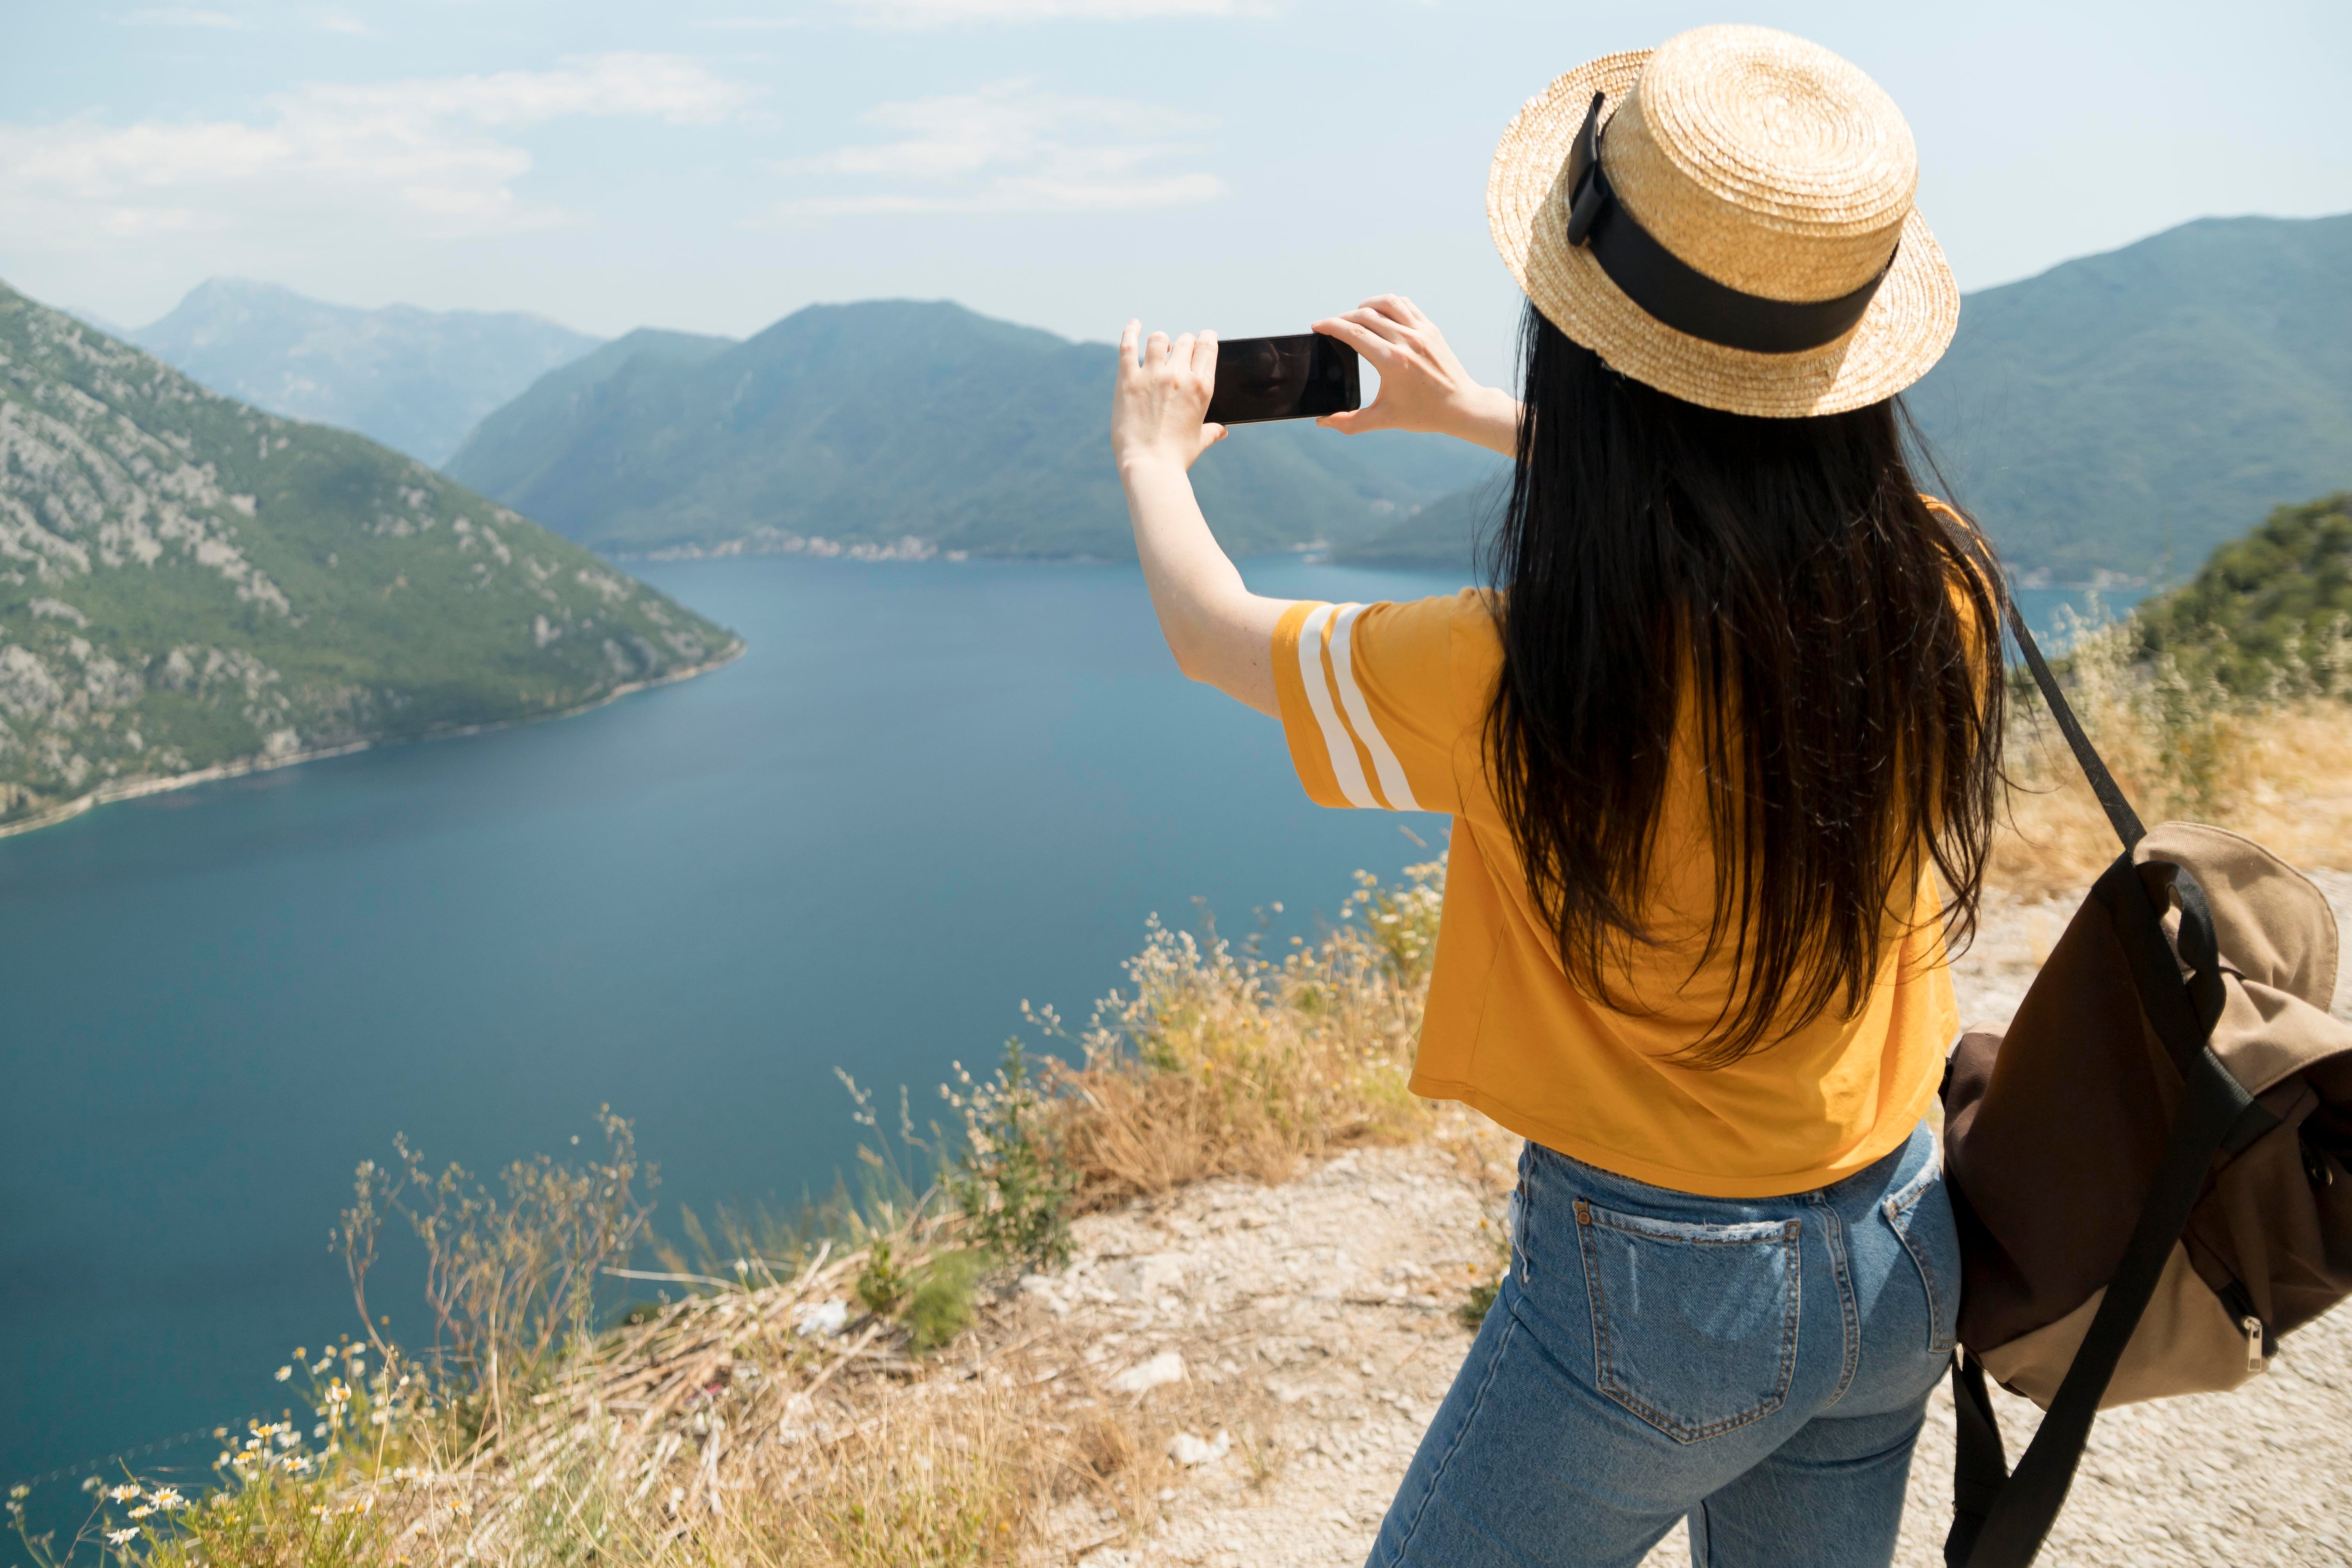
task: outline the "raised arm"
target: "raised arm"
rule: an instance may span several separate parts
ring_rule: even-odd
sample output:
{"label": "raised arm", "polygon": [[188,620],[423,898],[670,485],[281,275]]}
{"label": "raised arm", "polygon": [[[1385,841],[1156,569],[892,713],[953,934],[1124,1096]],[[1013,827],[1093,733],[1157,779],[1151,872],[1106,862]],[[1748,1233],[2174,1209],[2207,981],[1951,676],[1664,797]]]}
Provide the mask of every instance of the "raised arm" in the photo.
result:
{"label": "raised arm", "polygon": [[1435,324],[1406,298],[1388,294],[1370,299],[1355,310],[1314,323],[1313,330],[1340,339],[1357,350],[1380,375],[1380,386],[1373,403],[1363,409],[1320,417],[1318,424],[1349,434],[1388,429],[1449,434],[1516,459],[1521,405],[1509,392],[1476,383],[1447,344]]}
{"label": "raised arm", "polygon": [[1276,625],[1289,601],[1253,594],[1213,537],[1198,505],[1187,474],[1194,459],[1226,434],[1223,426],[1202,423],[1214,381],[1216,345],[1213,334],[1182,335],[1171,343],[1165,333],[1156,331],[1139,344],[1140,322],[1131,321],[1122,334],[1112,411],[1112,445],[1131,515],[1139,557],[1164,636],[1182,672],[1270,716],[1280,716],[1270,650]]}

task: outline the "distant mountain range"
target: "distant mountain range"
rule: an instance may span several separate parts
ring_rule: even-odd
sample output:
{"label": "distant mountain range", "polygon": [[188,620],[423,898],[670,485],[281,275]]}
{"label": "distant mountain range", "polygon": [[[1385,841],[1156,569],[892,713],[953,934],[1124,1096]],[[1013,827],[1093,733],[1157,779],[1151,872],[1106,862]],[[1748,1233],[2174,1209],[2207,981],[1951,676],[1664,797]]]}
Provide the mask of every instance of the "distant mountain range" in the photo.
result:
{"label": "distant mountain range", "polygon": [[[2030,279],[1966,296],[1955,343],[1907,400],[1960,499],[1983,521],[2010,563],[2029,580],[2181,578],[2269,508],[2352,486],[2352,214],[2315,220],[2220,219],[2190,223],[2112,253],[2066,263]],[[1495,510],[1461,496],[1339,552],[1359,562],[1467,567],[1473,522]]]}
{"label": "distant mountain range", "polygon": [[350,429],[438,468],[475,424],[547,371],[594,350],[601,340],[522,313],[433,312],[405,306],[362,309],[323,303],[274,285],[216,277],[194,288],[167,317],[121,336],[211,388],[279,415]]}
{"label": "distant mountain range", "polygon": [[636,685],[688,674],[740,648],[733,635],[520,516],[360,435],[278,418],[205,389],[153,358],[0,285],[0,828],[189,772],[266,764],[368,741],[406,738],[567,711]]}
{"label": "distant mountain range", "polygon": [[[740,345],[672,333],[635,332],[549,374],[477,428],[447,465],[452,476],[602,551],[680,553],[809,548],[1122,559],[1134,552],[1107,435],[1115,350],[989,319],[948,302],[877,301],[801,309]],[[1195,468],[1204,510],[1230,549],[1255,553],[1369,536],[1402,513],[1495,470],[1497,458],[1442,438],[1390,434],[1349,438],[1297,423],[1239,428]]]}

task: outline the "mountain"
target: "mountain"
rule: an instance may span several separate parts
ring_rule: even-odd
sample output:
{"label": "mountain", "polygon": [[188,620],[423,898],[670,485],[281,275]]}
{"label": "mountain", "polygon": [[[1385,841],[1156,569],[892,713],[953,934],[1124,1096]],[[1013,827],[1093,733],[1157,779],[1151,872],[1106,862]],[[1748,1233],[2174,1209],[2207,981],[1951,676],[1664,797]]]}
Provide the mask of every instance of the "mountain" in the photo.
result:
{"label": "mountain", "polygon": [[2352,673],[2340,665],[2352,623],[2352,493],[2339,493],[2300,505],[2276,507],[2254,531],[2219,549],[2189,583],[2137,609],[2143,644],[2151,652],[2168,652],[2194,669],[2210,670],[2228,687],[2240,692],[2261,692],[2299,663],[2306,680],[2322,688],[2339,688]]}
{"label": "mountain", "polygon": [[642,684],[688,674],[740,647],[731,634],[514,513],[358,434],[278,418],[205,389],[152,357],[0,286],[0,826],[189,772],[273,763],[331,748],[563,713]]}
{"label": "mountain", "polygon": [[[2066,263],[2033,278],[1967,295],[1952,348],[1906,399],[1958,498],[1972,510],[2026,581],[2158,577],[2200,560],[2241,528],[2245,517],[2352,484],[2352,214],[2315,220],[2233,219],[2196,221],[2116,252]],[[1469,553],[1467,505],[1443,504],[1347,553],[1362,561],[1465,563]]]}
{"label": "mountain", "polygon": [[2031,279],[1967,296],[1952,349],[1908,398],[1916,416],[1946,461],[1957,490],[2019,570],[2082,580],[2102,568],[2139,576],[2184,570],[2240,532],[2247,517],[2352,484],[2352,214],[2314,220],[2215,219],[2192,222],[2114,252],[2066,263]]}
{"label": "mountain", "polygon": [[286,417],[338,425],[439,467],[475,423],[551,369],[576,360],[601,341],[534,316],[518,313],[431,312],[403,305],[371,310],[324,304],[274,285],[217,277],[197,287],[170,314],[126,337],[209,387]]}
{"label": "mountain", "polygon": [[1466,573],[1475,566],[1477,550],[1490,538],[1509,497],[1508,476],[1500,473],[1412,510],[1385,529],[1329,552],[1335,563]]}
{"label": "mountain", "polygon": [[[637,333],[548,376],[481,423],[447,466],[452,476],[600,550],[625,551],[891,548],[1017,556],[1132,557],[1126,509],[1109,454],[1107,415],[1116,350],[989,319],[947,302],[891,301],[806,308],[738,345]],[[1230,549],[1252,553],[1366,536],[1391,516],[1492,470],[1493,457],[1436,438],[1389,434],[1349,438],[1296,423],[1238,428],[1194,470],[1205,511]]]}
{"label": "mountain", "polygon": [[467,475],[467,482],[486,494],[527,494],[566,453],[573,429],[593,417],[596,402],[615,382],[671,369],[691,369],[738,345],[735,340],[641,328],[601,346],[583,357],[541,376],[524,393],[493,412],[472,429],[446,465],[450,472]]}

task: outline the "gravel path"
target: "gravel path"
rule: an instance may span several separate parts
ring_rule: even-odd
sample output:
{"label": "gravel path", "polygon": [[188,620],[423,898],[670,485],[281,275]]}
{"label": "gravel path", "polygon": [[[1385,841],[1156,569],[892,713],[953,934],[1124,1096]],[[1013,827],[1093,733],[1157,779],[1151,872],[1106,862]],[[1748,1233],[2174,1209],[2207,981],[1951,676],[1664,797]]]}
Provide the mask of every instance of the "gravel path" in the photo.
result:
{"label": "gravel path", "polygon": [[[1184,1563],[1226,1568],[1360,1564],[1415,1443],[1470,1342],[1450,1310],[1474,1270],[1487,1269],[1516,1145],[1464,1120],[1432,1144],[1348,1155],[1279,1189],[1213,1183],[1162,1202],[1080,1222],[1081,1258],[1069,1276],[1034,1286],[1110,1354],[1138,1364],[1172,1350],[1187,1361],[1186,1382],[1138,1398],[1182,1398],[1205,1427],[1221,1409],[1242,1431],[1192,1433],[1210,1457],[1162,1494],[1163,1521],[1150,1538],[1096,1546],[1102,1522],[1089,1514],[1060,1521],[1061,1561],[1104,1568]],[[2125,1408],[2102,1417],[2067,1509],[2039,1562],[2050,1565],[2352,1564],[2352,1312],[2341,1312],[2293,1335],[2269,1374],[2235,1395],[2195,1396]],[[1955,967],[1969,1021],[2005,1019],[2074,907],[2072,902],[1994,900],[1975,950]],[[1952,1416],[1948,1389],[1933,1404],[1915,1464],[1898,1564],[1936,1568],[1949,1516]],[[1997,1393],[2014,1458],[2039,1413]],[[2352,874],[2318,873],[2341,922],[2352,926]],[[1645,1561],[1661,1568],[1689,1561],[1679,1527]],[[2338,988],[2337,1013],[2351,1018],[2349,982]]]}

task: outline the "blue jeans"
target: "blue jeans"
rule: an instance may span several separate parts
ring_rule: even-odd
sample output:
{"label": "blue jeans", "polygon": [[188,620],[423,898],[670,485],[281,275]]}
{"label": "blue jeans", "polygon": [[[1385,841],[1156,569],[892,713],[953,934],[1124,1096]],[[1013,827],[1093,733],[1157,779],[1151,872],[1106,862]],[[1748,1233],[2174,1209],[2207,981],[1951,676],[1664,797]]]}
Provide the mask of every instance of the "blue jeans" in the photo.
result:
{"label": "blue jeans", "polygon": [[1376,1568],[1605,1568],[1635,1564],[1681,1518],[1689,1518],[1693,1563],[1702,1568],[1882,1568],[1893,1559],[1914,1442],[1956,1339],[1960,1252],[1935,1144],[1924,1124],[1905,1145],[1853,1176],[1821,1190],[1752,1201],[1696,1197],[1632,1181],[1529,1144],[1513,1201],[1513,1265],[1460,1373],[1418,1449],[1369,1561]]}

